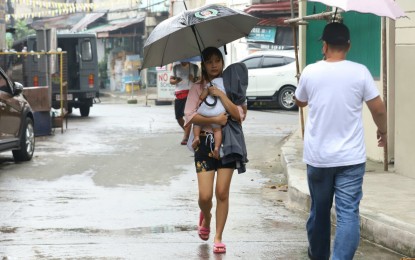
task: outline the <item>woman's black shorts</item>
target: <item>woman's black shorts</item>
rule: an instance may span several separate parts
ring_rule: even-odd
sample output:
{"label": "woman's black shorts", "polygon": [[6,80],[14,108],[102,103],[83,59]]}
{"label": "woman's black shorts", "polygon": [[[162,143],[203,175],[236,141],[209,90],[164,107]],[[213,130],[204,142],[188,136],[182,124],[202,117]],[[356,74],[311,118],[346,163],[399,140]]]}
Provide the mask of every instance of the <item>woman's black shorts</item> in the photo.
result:
{"label": "woman's black shorts", "polygon": [[201,172],[214,171],[221,168],[228,168],[235,169],[236,167],[235,162],[230,163],[226,164],[222,164],[221,160],[215,159],[213,155],[212,149],[214,148],[214,143],[213,134],[201,134],[200,139],[200,143],[198,147],[196,147],[194,156],[195,158],[195,165],[197,173]]}

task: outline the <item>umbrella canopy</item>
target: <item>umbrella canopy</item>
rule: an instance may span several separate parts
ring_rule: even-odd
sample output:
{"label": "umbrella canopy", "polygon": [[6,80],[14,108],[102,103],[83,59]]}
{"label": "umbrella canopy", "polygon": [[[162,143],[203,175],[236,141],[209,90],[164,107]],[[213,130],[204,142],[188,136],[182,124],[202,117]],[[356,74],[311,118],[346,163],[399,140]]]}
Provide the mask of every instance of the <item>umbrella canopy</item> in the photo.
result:
{"label": "umbrella canopy", "polygon": [[187,62],[194,63],[201,62],[201,57],[199,56],[193,56],[195,57],[185,58],[187,59],[182,59],[179,61],[177,61],[177,64],[181,62]]}
{"label": "umbrella canopy", "polygon": [[395,1],[391,0],[307,0],[313,2],[317,2],[322,3],[326,5],[335,7],[340,8],[345,11],[354,11],[362,13],[369,13],[384,17],[388,17],[394,20],[400,17],[404,17],[405,15],[404,11],[399,7]]}
{"label": "umbrella canopy", "polygon": [[168,18],[156,26],[150,34],[144,46],[144,55],[143,68],[164,65],[200,54],[201,50],[208,46],[220,47],[228,43],[248,35],[253,27],[257,24],[258,18],[237,10],[218,5],[208,5],[197,9],[182,12],[181,14]]}

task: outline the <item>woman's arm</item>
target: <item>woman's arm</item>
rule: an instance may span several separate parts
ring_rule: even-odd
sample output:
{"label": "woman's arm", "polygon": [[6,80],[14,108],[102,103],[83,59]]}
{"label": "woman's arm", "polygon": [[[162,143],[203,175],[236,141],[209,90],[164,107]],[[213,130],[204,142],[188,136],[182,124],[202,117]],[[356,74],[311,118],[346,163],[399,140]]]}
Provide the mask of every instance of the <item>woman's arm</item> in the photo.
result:
{"label": "woman's arm", "polygon": [[199,98],[203,91],[203,87],[204,85],[202,81],[201,83],[197,84],[193,84],[189,92],[187,99],[184,113],[185,115],[185,126],[193,123],[203,125],[209,125],[214,124],[225,125],[227,122],[227,115],[224,113],[220,115],[213,117],[205,117],[197,113],[197,111],[201,102]]}
{"label": "woman's arm", "polygon": [[206,89],[205,87],[199,97],[199,98],[202,102],[209,94],[207,87]]}
{"label": "woman's arm", "polygon": [[220,98],[223,105],[228,114],[230,114],[233,119],[239,122],[243,122],[242,121],[241,111],[243,115],[243,113],[242,109],[240,110],[239,110],[237,105],[236,105],[228,98],[226,94],[215,86],[212,86],[208,88],[210,96],[211,95]]}
{"label": "woman's arm", "polygon": [[196,113],[189,122],[192,123],[200,125],[208,125],[215,124],[222,125],[226,125],[228,118],[228,116],[224,113],[220,115],[212,117],[205,117],[201,115]]}

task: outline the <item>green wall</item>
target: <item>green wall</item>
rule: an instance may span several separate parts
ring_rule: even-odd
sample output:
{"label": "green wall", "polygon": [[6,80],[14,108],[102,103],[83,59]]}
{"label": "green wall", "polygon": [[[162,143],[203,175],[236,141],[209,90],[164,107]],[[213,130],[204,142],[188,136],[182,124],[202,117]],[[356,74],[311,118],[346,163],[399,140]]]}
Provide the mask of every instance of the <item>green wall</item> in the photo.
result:
{"label": "green wall", "polygon": [[[361,63],[367,66],[375,79],[379,79],[380,75],[381,51],[381,18],[377,16],[369,14],[364,14],[353,12],[341,13],[344,20],[344,22],[350,30],[351,36],[351,42],[352,46],[347,58],[349,60]],[[306,54],[306,64],[310,64],[322,59],[322,45],[320,39],[323,29],[326,23],[326,20],[311,20],[307,26],[307,30],[306,35],[307,39]],[[307,7],[307,15],[316,14],[326,11],[326,6],[319,3],[308,2]]]}

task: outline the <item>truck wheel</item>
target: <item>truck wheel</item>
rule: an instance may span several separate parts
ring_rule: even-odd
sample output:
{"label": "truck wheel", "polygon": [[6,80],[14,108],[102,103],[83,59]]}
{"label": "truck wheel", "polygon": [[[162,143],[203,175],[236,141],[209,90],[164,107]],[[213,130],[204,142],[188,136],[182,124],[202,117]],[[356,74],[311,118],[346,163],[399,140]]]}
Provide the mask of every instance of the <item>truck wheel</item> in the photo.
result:
{"label": "truck wheel", "polygon": [[291,86],[286,86],[279,91],[278,96],[278,106],[284,110],[292,110],[296,108],[294,97],[295,91],[295,87]]}
{"label": "truck wheel", "polygon": [[13,156],[15,161],[29,161],[32,159],[35,147],[35,140],[33,122],[31,118],[27,117],[24,123],[25,124],[23,130],[22,135],[20,141],[20,149],[18,150],[12,150]]}
{"label": "truck wheel", "polygon": [[80,108],[80,113],[82,117],[88,117],[89,115],[90,110],[90,106],[88,105],[81,105]]}

